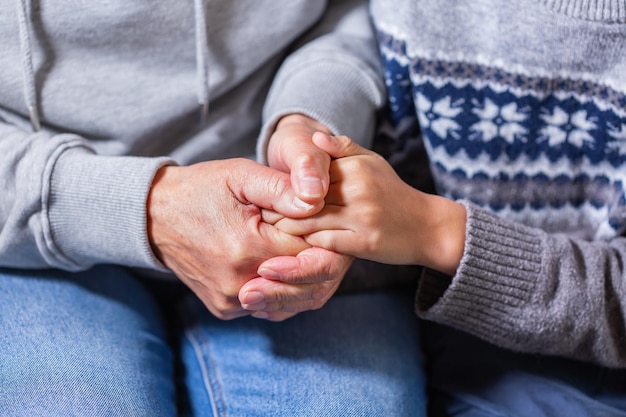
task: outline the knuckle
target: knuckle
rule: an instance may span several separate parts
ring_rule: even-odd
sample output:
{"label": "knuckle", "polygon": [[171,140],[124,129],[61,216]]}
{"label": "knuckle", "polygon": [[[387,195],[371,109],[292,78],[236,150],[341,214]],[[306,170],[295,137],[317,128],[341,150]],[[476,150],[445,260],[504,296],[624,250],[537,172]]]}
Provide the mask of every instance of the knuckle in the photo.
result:
{"label": "knuckle", "polygon": [[285,302],[288,298],[289,297],[285,294],[283,289],[282,288],[279,290],[275,290],[272,294],[272,298],[273,304],[277,305],[284,305]]}
{"label": "knuckle", "polygon": [[326,300],[322,299],[320,300],[315,300],[311,302],[310,306],[310,310],[318,310],[322,308],[326,303]]}
{"label": "knuckle", "polygon": [[361,222],[367,227],[368,233],[375,230],[380,229],[380,225],[384,218],[384,214],[382,208],[377,204],[363,204],[359,213],[359,217]]}
{"label": "knuckle", "polygon": [[223,291],[224,296],[230,300],[229,305],[231,306],[235,304],[232,300],[238,299],[239,291],[239,287],[233,286],[227,286]]}
{"label": "knuckle", "polygon": [[301,168],[304,169],[310,169],[315,167],[317,160],[317,155],[309,152],[307,152],[299,155],[296,160],[296,165]]}
{"label": "knuckle", "polygon": [[281,172],[274,172],[268,180],[267,185],[269,187],[269,191],[274,195],[279,196],[285,194],[288,190],[290,186],[289,178]]}
{"label": "knuckle", "polygon": [[220,295],[218,296],[217,301],[222,307],[228,308],[234,306],[234,301],[238,299],[239,291],[241,286],[235,281],[231,279],[226,279],[220,283],[218,290]]}
{"label": "knuckle", "polygon": [[359,171],[360,172],[369,171],[369,164],[367,159],[362,157],[354,157],[356,158],[352,158],[348,161],[350,169],[354,169]]}
{"label": "knuckle", "polygon": [[365,243],[365,249],[367,253],[372,254],[377,253],[379,248],[380,248],[383,237],[381,232],[377,230],[373,230],[368,234],[368,238],[364,241]]}
{"label": "knuckle", "polygon": [[214,313],[218,318],[223,319],[229,316],[234,312],[239,309],[239,305],[234,305],[230,299],[226,297],[219,297],[213,301],[213,305]]}
{"label": "knuckle", "polygon": [[230,317],[229,316],[226,312],[219,310],[221,309],[214,308],[212,312],[213,315],[217,318],[221,320],[226,320]]}
{"label": "knuckle", "polygon": [[238,312],[229,312],[231,313],[224,314],[222,319],[220,320],[226,321],[233,320],[240,317],[247,315],[249,315],[249,313],[245,312],[246,313]]}
{"label": "knuckle", "polygon": [[371,184],[362,182],[355,181],[351,181],[345,185],[345,193],[351,197],[351,199],[364,200],[371,196],[377,194],[374,194],[372,189]]}
{"label": "knuckle", "polygon": [[345,159],[340,161],[344,168],[346,172],[352,172],[357,171],[360,167],[360,163],[359,158],[347,158]]}
{"label": "knuckle", "polygon": [[233,265],[237,265],[246,259],[249,255],[249,249],[246,244],[243,243],[243,239],[234,238],[232,239],[228,239],[229,241],[227,248],[227,253],[230,260],[229,262]]}
{"label": "knuckle", "polygon": [[[318,246],[330,251],[335,251],[340,252],[336,249],[338,249],[336,239],[334,238],[334,234],[330,233],[320,233],[315,235],[315,238],[310,242],[316,246]],[[318,274],[318,277],[323,277],[327,276],[329,265],[325,269]]]}

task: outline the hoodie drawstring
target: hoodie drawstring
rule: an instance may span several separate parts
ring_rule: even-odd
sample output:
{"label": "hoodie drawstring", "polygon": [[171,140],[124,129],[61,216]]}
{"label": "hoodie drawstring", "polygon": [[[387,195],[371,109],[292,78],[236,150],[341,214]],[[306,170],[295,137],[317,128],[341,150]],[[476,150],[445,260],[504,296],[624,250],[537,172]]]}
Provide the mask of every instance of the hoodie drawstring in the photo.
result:
{"label": "hoodie drawstring", "polygon": [[21,54],[25,101],[28,109],[31,125],[34,131],[38,131],[41,129],[38,108],[35,74],[34,72],[32,54],[32,47],[31,42],[26,0],[17,0],[17,7]]}
{"label": "hoodie drawstring", "polygon": [[200,105],[200,121],[201,125],[205,124],[208,112],[209,98],[209,92],[208,49],[208,38],[206,20],[206,11],[205,0],[194,0],[194,4],[196,55],[197,89],[198,101]]}
{"label": "hoodie drawstring", "polygon": [[[19,28],[21,57],[25,99],[29,114],[31,125],[34,131],[41,130],[36,87],[36,81],[33,64],[32,49],[28,16],[27,0],[16,0]],[[208,46],[208,36],[207,32],[205,0],[194,0],[195,33],[196,53],[197,91],[198,100],[200,105],[200,122],[204,126],[208,114],[209,96]]]}

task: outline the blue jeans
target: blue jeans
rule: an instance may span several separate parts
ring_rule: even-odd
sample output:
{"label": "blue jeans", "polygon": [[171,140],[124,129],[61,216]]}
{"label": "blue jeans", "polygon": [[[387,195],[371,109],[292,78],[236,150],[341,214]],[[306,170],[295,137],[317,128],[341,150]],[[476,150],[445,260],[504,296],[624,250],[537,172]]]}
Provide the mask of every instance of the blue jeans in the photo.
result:
{"label": "blue jeans", "polygon": [[[221,322],[210,315],[193,296],[186,295],[175,309],[162,310],[143,283],[127,271],[116,267],[103,266],[77,274],[55,271],[20,271],[0,269],[0,416],[172,416],[176,415],[285,416],[416,416],[425,415],[425,391],[411,294],[381,293],[337,295],[321,310],[301,314],[282,323],[274,323],[248,318]],[[179,311],[179,317],[162,314],[173,310]],[[170,322],[177,331],[168,331]]]}
{"label": "blue jeans", "polygon": [[568,359],[516,353],[496,347],[464,333],[432,323],[425,323],[421,330],[431,387],[430,398],[430,417],[450,416],[461,417],[626,417],[626,371],[609,369]]}

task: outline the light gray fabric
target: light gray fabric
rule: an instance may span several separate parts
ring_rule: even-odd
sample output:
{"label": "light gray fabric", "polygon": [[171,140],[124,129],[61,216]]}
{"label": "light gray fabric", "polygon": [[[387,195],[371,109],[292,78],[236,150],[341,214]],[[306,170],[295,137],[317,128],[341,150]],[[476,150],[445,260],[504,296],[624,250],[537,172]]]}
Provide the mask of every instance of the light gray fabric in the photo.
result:
{"label": "light gray fabric", "polygon": [[27,5],[25,0],[19,0],[17,3],[17,8],[20,36],[20,45],[22,53],[22,66],[24,81],[24,94],[29,114],[30,120],[34,130],[37,131],[41,129],[38,111],[37,94],[35,85],[35,81],[32,58],[32,51],[30,37],[30,26],[27,17]]}
{"label": "light gray fabric", "polygon": [[[267,125],[272,126],[277,115],[297,111],[316,116],[318,107],[329,109],[319,119],[337,132],[367,139],[375,107],[384,100],[384,87],[379,79],[377,55],[364,2],[311,0],[235,2],[230,1],[184,2],[165,0],[146,2],[111,1],[80,4],[65,0],[44,4],[27,1],[0,0],[0,179],[0,266],[27,268],[53,267],[79,271],[101,262],[156,269],[162,268],[150,250],[146,232],[145,201],[154,173],[164,164],[188,164],[200,161],[240,156],[254,158],[265,98],[277,69],[293,44],[318,23],[329,35],[292,56],[286,75],[292,81],[275,85]],[[355,94],[338,102],[329,97],[339,87]],[[34,107],[41,122],[41,130],[34,132],[29,119]],[[352,44],[360,57],[336,52]],[[210,110],[202,126],[200,106],[206,108],[211,97]],[[327,88],[306,81],[317,77],[323,79]],[[337,14],[347,12],[350,16],[337,21]]]}

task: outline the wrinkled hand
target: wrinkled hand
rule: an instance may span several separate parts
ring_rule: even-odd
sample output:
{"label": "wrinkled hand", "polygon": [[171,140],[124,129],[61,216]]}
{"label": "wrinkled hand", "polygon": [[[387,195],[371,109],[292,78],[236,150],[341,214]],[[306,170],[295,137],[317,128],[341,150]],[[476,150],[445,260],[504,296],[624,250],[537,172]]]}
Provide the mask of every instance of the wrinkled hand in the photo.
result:
{"label": "wrinkled hand", "polygon": [[277,321],[281,321],[303,311],[319,309],[324,305],[336,291],[354,259],[352,256],[344,255],[320,248],[312,247],[302,251],[295,256],[281,256],[272,258],[261,264],[257,273],[262,277],[251,279],[241,288],[240,295],[242,307],[253,312],[254,317]]}
{"label": "wrinkled hand", "polygon": [[161,261],[169,268],[197,295],[214,315],[222,319],[230,319],[249,314],[239,303],[238,294],[243,284],[258,276],[256,272],[261,262],[278,255],[296,255],[309,247],[301,238],[289,235],[262,221],[260,208],[271,209],[284,214],[300,217],[319,210],[323,203],[312,205],[303,202],[294,195],[288,175],[245,159],[232,159],[199,163],[186,167],[167,166],[158,171],[148,198],[147,208],[149,237],[154,251]]}
{"label": "wrinkled hand", "polygon": [[[254,312],[253,316],[276,321],[285,319],[303,311],[321,308],[335,292],[353,260],[351,256],[343,255],[320,248],[310,248],[302,251],[296,256],[282,256],[269,259],[260,266],[258,272],[261,277],[251,280],[242,287],[239,296],[242,306]],[[322,204],[329,187],[329,169],[331,158],[326,152],[314,145],[311,139],[315,132],[330,133],[327,128],[318,122],[303,115],[295,114],[284,117],[278,124],[268,146],[268,162],[270,166],[290,175],[292,188],[300,199],[316,206]]]}

